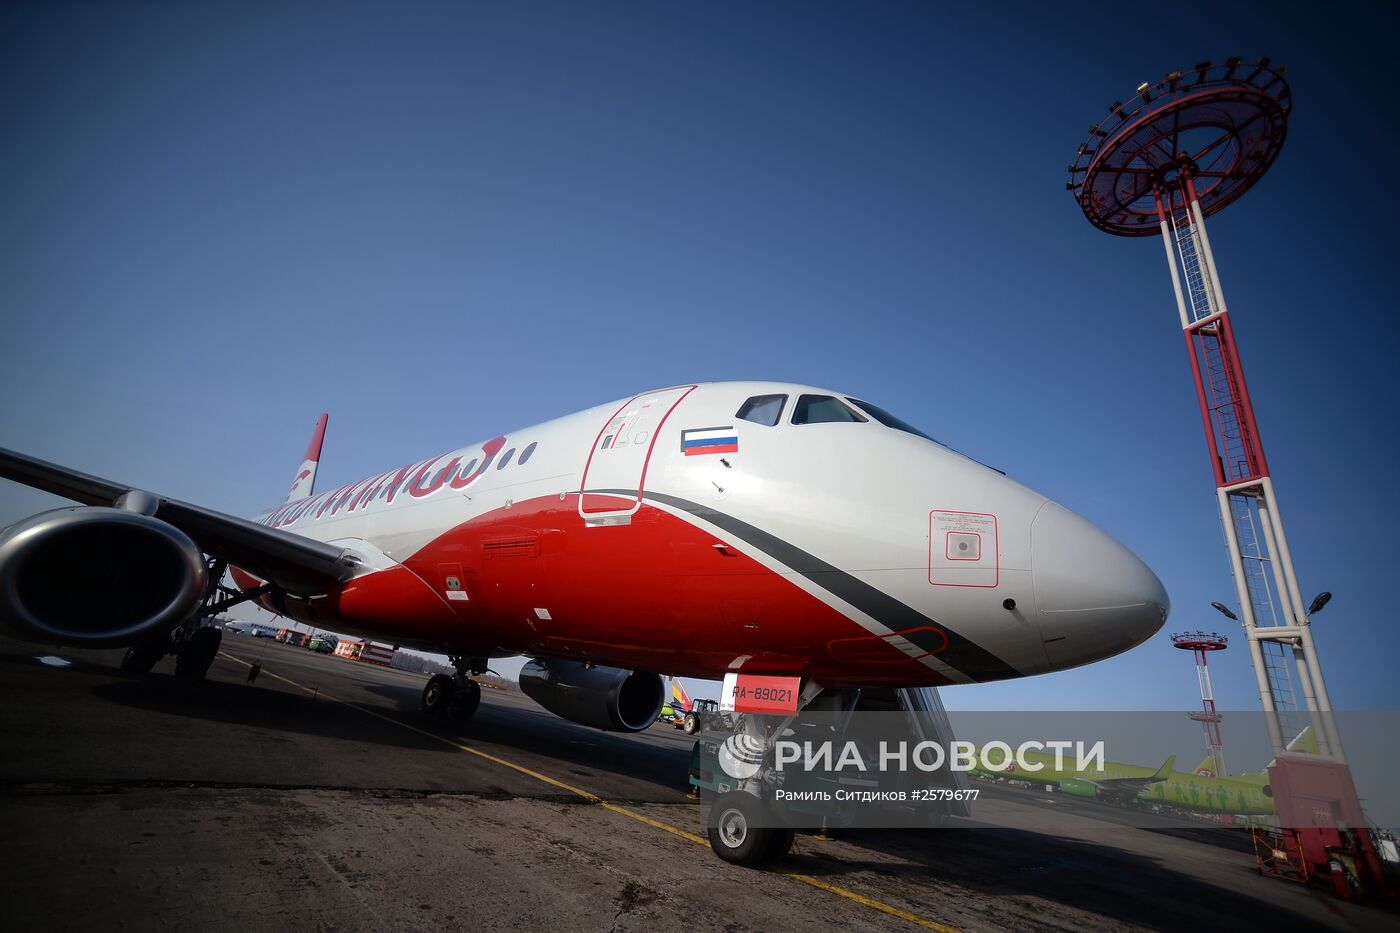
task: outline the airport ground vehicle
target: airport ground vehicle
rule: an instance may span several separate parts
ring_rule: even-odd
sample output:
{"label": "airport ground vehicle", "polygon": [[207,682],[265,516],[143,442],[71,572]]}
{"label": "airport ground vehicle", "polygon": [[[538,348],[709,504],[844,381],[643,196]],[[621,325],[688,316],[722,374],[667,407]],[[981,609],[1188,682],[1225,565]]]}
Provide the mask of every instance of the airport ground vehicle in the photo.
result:
{"label": "airport ground vehicle", "polygon": [[682,728],[686,734],[693,735],[705,729],[710,721],[721,717],[719,701],[711,699],[698,698],[692,701],[691,709],[676,717],[674,724],[678,728]]}

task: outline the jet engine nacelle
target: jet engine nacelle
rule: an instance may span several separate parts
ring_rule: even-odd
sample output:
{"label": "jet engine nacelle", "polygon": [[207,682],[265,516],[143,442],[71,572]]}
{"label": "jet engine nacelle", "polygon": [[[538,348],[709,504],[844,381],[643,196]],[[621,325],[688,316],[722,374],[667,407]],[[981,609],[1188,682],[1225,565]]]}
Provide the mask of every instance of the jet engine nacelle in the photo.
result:
{"label": "jet engine nacelle", "polygon": [[597,666],[589,666],[581,662],[551,659],[530,661],[520,670],[519,681],[522,691],[546,710],[571,721],[609,731],[638,732],[650,727],[659,714],[665,697],[663,678],[658,674]]}
{"label": "jet engine nacelle", "polygon": [[97,646],[134,644],[144,634],[184,622],[198,610],[206,591],[208,573],[202,552],[184,532],[163,521],[136,511],[97,507],[71,507],[38,514],[0,531],[0,628],[25,638],[56,643]]}

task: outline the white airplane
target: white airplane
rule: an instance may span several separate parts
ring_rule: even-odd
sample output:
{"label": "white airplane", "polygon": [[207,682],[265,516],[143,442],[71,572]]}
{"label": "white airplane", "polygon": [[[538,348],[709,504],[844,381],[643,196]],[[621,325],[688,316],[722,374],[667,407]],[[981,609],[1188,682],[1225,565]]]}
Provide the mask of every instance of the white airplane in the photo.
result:
{"label": "white airplane", "polygon": [[[530,655],[520,680],[526,692],[555,714],[599,728],[638,732],[654,722],[665,695],[662,673],[715,680],[733,672],[791,677],[823,687],[944,685],[991,681],[1065,669],[1121,653],[1151,637],[1167,618],[1168,600],[1160,581],[1136,556],[1089,522],[998,472],[957,453],[873,404],[843,393],[803,385],[733,382],[663,388],[500,436],[312,496],[326,420],[322,415],[286,503],[249,521],[1,450],[0,475],[85,504],[35,515],[0,532],[0,624],[13,633],[47,643],[130,646],[123,666],[146,671],[165,653],[177,654],[177,673],[201,678],[217,651],[219,632],[198,622],[244,599],[315,626],[448,654],[459,672],[430,680],[422,701],[428,712],[470,716],[481,694],[471,677],[493,657]],[[237,588],[221,585],[227,568]]]}

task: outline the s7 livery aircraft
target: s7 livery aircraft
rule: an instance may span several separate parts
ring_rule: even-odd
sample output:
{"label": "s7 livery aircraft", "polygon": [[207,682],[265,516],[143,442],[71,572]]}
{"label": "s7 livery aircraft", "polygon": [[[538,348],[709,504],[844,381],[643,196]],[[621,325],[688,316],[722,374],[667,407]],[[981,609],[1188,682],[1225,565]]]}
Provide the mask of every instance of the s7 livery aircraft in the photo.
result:
{"label": "s7 livery aircraft", "polygon": [[1164,622],[1169,604],[1160,581],[1137,557],[1082,517],[941,444],[875,405],[842,393],[797,384],[734,382],[661,388],[410,464],[326,492],[312,494],[326,420],[323,415],[285,503],[249,521],[2,450],[0,475],[84,503],[36,515],[0,532],[0,625],[30,639],[52,643],[129,646],[124,667],[147,671],[165,652],[177,655],[177,673],[200,678],[212,662],[220,634],[200,621],[236,602],[252,599],[279,613],[333,630],[448,654],[459,672],[430,680],[422,701],[429,712],[471,715],[481,692],[468,673],[484,671],[491,657],[530,655],[520,679],[524,691],[555,714],[598,728],[637,732],[653,723],[665,697],[662,674],[717,679],[730,672],[792,676],[822,687],[943,685],[990,681],[1060,670],[1114,655],[1147,640]]}
{"label": "s7 livery aircraft", "polygon": [[980,769],[986,776],[1022,778],[1038,785],[1055,785],[1065,794],[1096,799],[1119,805],[1164,803],[1183,810],[1244,816],[1267,816],[1275,813],[1268,769],[1237,775],[1215,775],[1208,770],[1216,766],[1214,759],[1208,756],[1190,772],[1174,771],[1176,756],[1172,754],[1158,769],[1108,761],[1101,770],[1080,770],[1060,765],[1053,756],[1027,750],[1023,756],[1035,770],[1021,774],[1014,762],[1004,770]]}

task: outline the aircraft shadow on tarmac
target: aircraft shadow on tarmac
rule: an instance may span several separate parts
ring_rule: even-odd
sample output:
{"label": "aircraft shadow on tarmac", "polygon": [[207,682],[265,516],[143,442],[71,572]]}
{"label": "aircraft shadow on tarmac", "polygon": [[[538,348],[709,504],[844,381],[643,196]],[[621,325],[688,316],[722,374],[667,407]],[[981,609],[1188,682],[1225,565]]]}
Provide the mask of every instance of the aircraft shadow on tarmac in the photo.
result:
{"label": "aircraft shadow on tarmac", "polygon": [[395,702],[401,719],[453,740],[469,744],[475,741],[548,757],[568,772],[561,779],[588,778],[605,772],[628,780],[629,793],[618,795],[580,781],[581,785],[616,802],[676,802],[686,797],[692,741],[661,745],[572,723],[533,705],[520,708],[493,702],[487,697],[470,720],[428,719],[420,710],[420,693],[412,688],[372,683],[363,689]]}
{"label": "aircraft shadow on tarmac", "polygon": [[1257,879],[1250,859],[1228,867],[1213,882],[1169,868],[1163,860],[1110,845],[1045,833],[984,826],[960,819],[948,828],[921,832],[905,830],[843,830],[837,837],[865,848],[905,859],[906,864],[879,860],[860,861],[824,854],[821,844],[800,835],[785,867],[819,878],[835,878],[861,870],[912,882],[925,878],[981,895],[974,900],[1038,897],[1133,926],[1169,930],[1194,929],[1219,923],[1248,929],[1315,930],[1317,922],[1231,887],[1232,881],[1251,882]]}
{"label": "aircraft shadow on tarmac", "polygon": [[1253,847],[1251,841],[1245,830],[1234,830],[1226,828],[1186,827],[1181,828],[1159,827],[1143,827],[1143,831],[1179,839],[1201,845],[1209,845],[1238,851],[1253,856]]}
{"label": "aircraft shadow on tarmac", "polygon": [[[690,742],[673,747],[660,746],[573,724],[543,710],[521,709],[484,702],[474,717],[468,721],[428,718],[419,710],[420,690],[388,684],[366,684],[363,690],[394,701],[397,710],[375,710],[417,728],[463,743],[478,742],[547,757],[564,771],[559,778],[573,780],[618,802],[677,802],[686,798]],[[455,755],[452,746],[392,725],[367,723],[364,711],[320,697],[267,688],[262,685],[213,681],[183,683],[167,673],[124,674],[108,666],[75,661],[67,671],[99,674],[109,681],[90,688],[95,699],[144,711],[190,717],[213,722]],[[590,785],[587,779],[606,775],[626,779],[626,791],[620,794]],[[33,666],[33,658],[15,656],[13,661]],[[0,655],[0,663],[13,659]]]}
{"label": "aircraft shadow on tarmac", "polygon": [[[235,684],[213,681],[185,683],[167,674],[152,673],[141,675],[125,675],[122,681],[102,683],[92,688],[91,695],[100,700],[145,711],[191,717],[208,721],[405,748],[452,752],[451,748],[405,730],[388,728],[366,729],[364,713],[312,696],[265,689],[255,684]],[[102,672],[110,677],[113,671],[107,669]]]}

